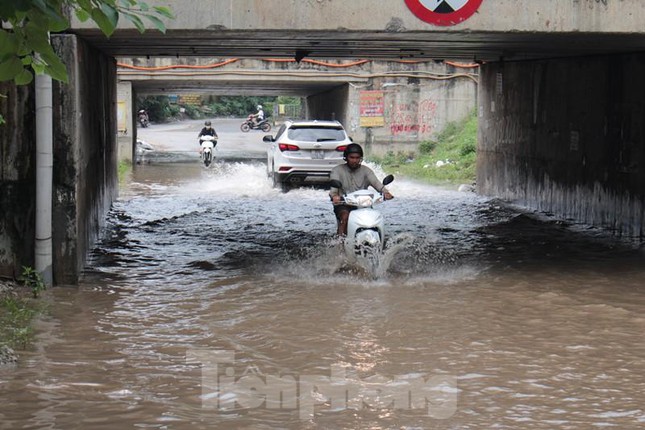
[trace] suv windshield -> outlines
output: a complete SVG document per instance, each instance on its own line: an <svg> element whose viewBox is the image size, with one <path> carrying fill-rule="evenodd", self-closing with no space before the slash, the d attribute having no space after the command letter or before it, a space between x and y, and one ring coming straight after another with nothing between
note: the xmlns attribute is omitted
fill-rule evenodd
<svg viewBox="0 0 645 430"><path fill-rule="evenodd" d="M345 135L342 127L327 127L305 126L294 126L288 129L288 139L306 142L337 141L341 141L345 139Z"/></svg>

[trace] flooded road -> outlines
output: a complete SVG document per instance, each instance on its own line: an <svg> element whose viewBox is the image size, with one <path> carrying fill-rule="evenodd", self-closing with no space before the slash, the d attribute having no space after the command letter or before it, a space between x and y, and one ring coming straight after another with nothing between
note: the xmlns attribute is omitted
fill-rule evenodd
<svg viewBox="0 0 645 430"><path fill-rule="evenodd" d="M196 161L154 163L137 166L110 214L103 240L95 249L81 286L50 289L50 313L38 325L38 342L23 354L17 369L0 369L0 429L50 429L542 429L637 428L645 426L645 315L645 268L640 250L605 237L596 231L508 208L496 201L398 179L389 187L397 198L380 206L391 238L377 280L345 266L332 233L336 226L325 190L297 189L285 194L271 188L263 162L252 157L245 161L220 160L207 170Z"/></svg>

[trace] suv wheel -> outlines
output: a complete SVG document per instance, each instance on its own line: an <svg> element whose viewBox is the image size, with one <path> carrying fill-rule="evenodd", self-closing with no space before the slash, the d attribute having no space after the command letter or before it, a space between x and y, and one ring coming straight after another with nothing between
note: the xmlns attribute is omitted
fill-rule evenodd
<svg viewBox="0 0 645 430"><path fill-rule="evenodd" d="M290 188L288 183L279 180L279 178L278 173L274 172L272 176L272 184L274 188L278 188L283 192L288 192Z"/></svg>

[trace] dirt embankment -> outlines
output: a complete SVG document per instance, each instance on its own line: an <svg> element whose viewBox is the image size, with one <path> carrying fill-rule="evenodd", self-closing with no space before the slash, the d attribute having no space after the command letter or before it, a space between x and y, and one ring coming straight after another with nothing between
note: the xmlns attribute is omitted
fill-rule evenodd
<svg viewBox="0 0 645 430"><path fill-rule="evenodd" d="M12 281L0 279L0 312L7 312L2 305L7 298L13 298L17 297L17 292L18 284ZM4 345L0 342L0 367L17 363L17 355L11 347ZM0 324L4 323L0 318Z"/></svg>

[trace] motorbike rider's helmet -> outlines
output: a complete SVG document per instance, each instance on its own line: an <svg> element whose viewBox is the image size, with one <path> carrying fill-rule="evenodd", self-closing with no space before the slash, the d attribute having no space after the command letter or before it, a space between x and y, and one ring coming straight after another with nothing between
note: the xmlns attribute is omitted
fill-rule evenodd
<svg viewBox="0 0 645 430"><path fill-rule="evenodd" d="M262 105L257 105L257 109L259 110L263 108Z"/></svg>
<svg viewBox="0 0 645 430"><path fill-rule="evenodd" d="M210 127L211 125L211 121L205 121L205 126Z"/></svg>
<svg viewBox="0 0 645 430"><path fill-rule="evenodd" d="M354 153L355 153L359 154L362 159L363 155L363 150L361 146L356 143L352 143L348 145L347 146L343 152L343 159L346 160L348 155Z"/></svg>

